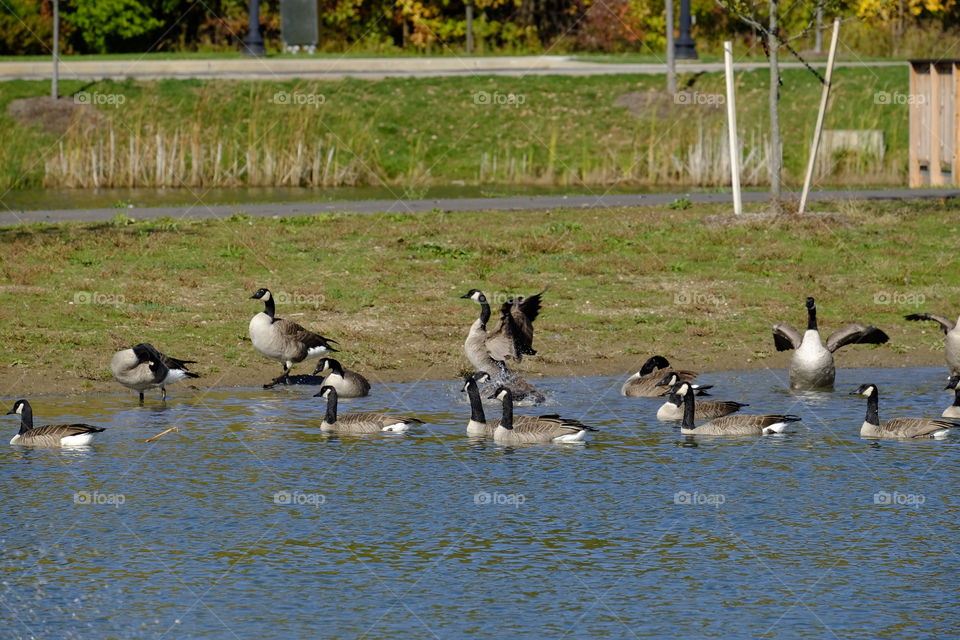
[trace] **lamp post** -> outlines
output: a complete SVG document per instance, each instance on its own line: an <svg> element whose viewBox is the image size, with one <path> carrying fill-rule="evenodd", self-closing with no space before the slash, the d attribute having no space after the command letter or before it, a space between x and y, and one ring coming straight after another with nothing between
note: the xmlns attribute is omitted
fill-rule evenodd
<svg viewBox="0 0 960 640"><path fill-rule="evenodd" d="M249 5L249 30L248 35L244 41L244 54L253 57L263 57L265 54L264 44L260 29L260 0L250 0Z"/></svg>
<svg viewBox="0 0 960 640"><path fill-rule="evenodd" d="M681 0L680 5L680 15L679 34L675 44L675 53L677 59L697 59L696 47L695 42L690 35L691 23L691 11L690 0Z"/></svg>

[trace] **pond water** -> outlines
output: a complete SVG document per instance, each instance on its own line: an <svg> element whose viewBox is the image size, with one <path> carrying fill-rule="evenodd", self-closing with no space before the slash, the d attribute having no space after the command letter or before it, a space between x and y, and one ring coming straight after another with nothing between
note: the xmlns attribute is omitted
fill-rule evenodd
<svg viewBox="0 0 960 640"><path fill-rule="evenodd" d="M879 384L881 418L898 415L937 416L951 402L942 368L840 370L835 393L790 394L782 370L703 374L699 381L718 385L715 398L750 402L749 412L791 412L805 418L786 435L747 439L687 438L654 416L659 400L620 397L621 377L543 379L551 406L517 413L559 412L601 428L591 444L509 449L465 437L468 404L455 381L378 385L370 398L341 402L341 411L386 409L416 414L427 423L409 434L356 439L325 436L318 431L324 404L311 386L276 390L226 389L202 394L175 386L165 407L154 395L140 408L134 394L32 399L39 423L84 420L108 428L91 447L73 450L35 450L4 445L0 460L4 500L0 504L0 619L4 638L429 638L658 638L667 637L912 638L949 637L956 632L958 502L954 488L960 469L960 433L941 440L910 443L865 441L858 436L866 402L846 394L862 381ZM149 444L141 441L176 424L182 428ZM4 443L17 431L17 419L7 416Z"/></svg>

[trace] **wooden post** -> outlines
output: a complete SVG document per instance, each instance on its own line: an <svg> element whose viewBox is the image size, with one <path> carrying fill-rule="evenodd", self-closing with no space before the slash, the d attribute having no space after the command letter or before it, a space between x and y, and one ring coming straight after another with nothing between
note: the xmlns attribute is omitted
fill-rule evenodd
<svg viewBox="0 0 960 640"><path fill-rule="evenodd" d="M735 88L733 64L732 41L724 41L723 46L724 52L728 130L731 176L731 184L733 193L734 213L738 215L742 214L742 203L740 183L739 150L737 131L735 97Z"/></svg>
<svg viewBox="0 0 960 640"><path fill-rule="evenodd" d="M953 130L954 135L953 156L951 166L951 181L953 185L960 184L960 62L954 61L952 64L953 88L953 113L954 117Z"/></svg>
<svg viewBox="0 0 960 640"><path fill-rule="evenodd" d="M922 105L918 104L919 86L919 75L918 63L911 63L909 80L910 96L914 100L908 100L909 118L909 158L908 162L909 184L910 188L918 188L922 186L922 178L920 170L919 146L920 140L920 120L922 116Z"/></svg>
<svg viewBox="0 0 960 640"><path fill-rule="evenodd" d="M474 46L473 29L473 0L467 0L466 5L466 55L472 55Z"/></svg>
<svg viewBox="0 0 960 640"><path fill-rule="evenodd" d="M816 159L822 134L823 125L831 87L834 64L840 26L840 19L836 18L834 22L827 64L819 109L809 153L807 168L799 206L798 213L803 214L804 212L812 182Z"/></svg>
<svg viewBox="0 0 960 640"><path fill-rule="evenodd" d="M51 95L54 100L58 99L59 95L59 4L59 0L52 0L53 18L53 32L52 36L53 42L53 63L51 87Z"/></svg>
<svg viewBox="0 0 960 640"><path fill-rule="evenodd" d="M665 27L666 39L667 75L667 91L672 96L676 94L676 68L675 57L673 0L666 0L665 6L666 18L666 29Z"/></svg>
<svg viewBox="0 0 960 640"><path fill-rule="evenodd" d="M930 138L930 162L929 166L930 186L943 185L943 179L941 163L941 97L940 74L935 61L930 63Z"/></svg>

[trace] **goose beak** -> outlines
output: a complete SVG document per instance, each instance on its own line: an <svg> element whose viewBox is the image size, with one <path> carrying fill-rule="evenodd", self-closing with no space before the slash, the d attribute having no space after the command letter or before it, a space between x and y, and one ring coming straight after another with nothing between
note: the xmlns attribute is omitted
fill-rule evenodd
<svg viewBox="0 0 960 640"><path fill-rule="evenodd" d="M322 397L322 390L321 392L317 392L317 393L312 396L314 397Z"/></svg>
<svg viewBox="0 0 960 640"><path fill-rule="evenodd" d="M12 415L16 414L16 411L12 409L5 414L7 415Z"/></svg>
<svg viewBox="0 0 960 640"><path fill-rule="evenodd" d="M470 294L465 294L459 297L462 299L468 299L470 298Z"/></svg>

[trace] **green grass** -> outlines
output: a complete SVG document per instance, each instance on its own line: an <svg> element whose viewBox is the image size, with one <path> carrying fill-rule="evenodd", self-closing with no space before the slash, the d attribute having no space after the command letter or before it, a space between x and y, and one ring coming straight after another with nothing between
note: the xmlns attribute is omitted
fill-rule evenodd
<svg viewBox="0 0 960 640"><path fill-rule="evenodd" d="M13 380L29 366L34 378L75 384L77 378L105 382L111 350L146 340L174 355L199 360L198 371L215 366L228 381L254 384L278 373L274 365L254 353L246 334L247 320L260 306L247 298L259 287L270 287L281 301L277 313L340 341L343 361L368 372L406 371L408 375L451 376L465 364L461 341L478 308L458 297L475 286L497 299L550 287L538 326L536 368L589 366L594 370L657 352L702 366L730 368L770 363L774 355L769 331L775 321L803 322L802 299L815 294L827 329L852 321L868 321L887 330L898 350L891 359L904 363L917 345L939 348L939 332L901 321L902 314L918 311L956 313L960 287L946 275L957 270L955 240L960 202L840 204L840 217L717 227L703 224L707 214L728 211L728 207L652 208L403 215L333 215L258 220L241 214L215 221L168 220L140 222L121 216L108 223L21 226L0 229L4 253L4 284L0 289L0 380Z"/></svg>
<svg viewBox="0 0 960 640"><path fill-rule="evenodd" d="M412 190L459 181L470 184L719 185L727 180L718 162L724 125L724 109L710 106L679 105L666 98L640 117L613 103L628 92L662 89L663 79L657 76L614 76L580 77L533 76L522 78L493 77L279 82L246 82L178 80L84 83L64 80L62 92L124 97L122 106L98 106L101 117L93 130L76 129L65 137L14 124L7 114L0 121L13 134L0 150L0 186L4 188L114 186L166 186L173 187L401 185ZM847 185L901 183L906 170L908 124L905 105L875 104L876 91L907 92L906 68L837 69L827 128L884 130L887 148L886 161L825 180ZM819 81L806 70L783 71L782 118L787 183L800 183L820 94ZM747 147L761 145L767 122L766 70L737 74L740 134ZM701 132L714 151L705 163L716 170L712 178L697 178L675 164L690 157ZM681 74L680 88L710 96L724 94L722 74ZM44 82L12 81L0 86L0 114L13 98L43 95L48 88ZM279 104L278 91L314 99L323 104ZM161 179L152 166L160 133L166 168ZM754 163L758 175L747 184L766 183L763 160ZM68 161L65 167L50 168L62 144ZM134 172L128 151L132 143L139 151L139 174ZM499 98L512 104L488 104ZM221 149L221 163L213 159Z"/></svg>

